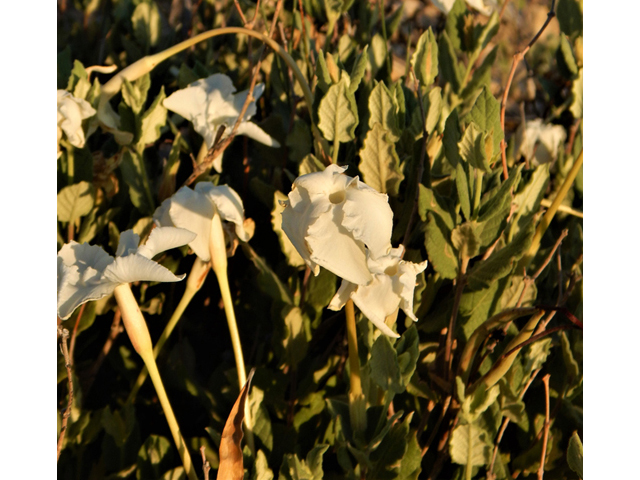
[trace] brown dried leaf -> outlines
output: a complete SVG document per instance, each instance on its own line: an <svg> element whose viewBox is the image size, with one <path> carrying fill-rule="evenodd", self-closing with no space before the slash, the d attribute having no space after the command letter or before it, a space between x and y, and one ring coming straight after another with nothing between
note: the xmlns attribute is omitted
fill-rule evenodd
<svg viewBox="0 0 640 480"><path fill-rule="evenodd" d="M242 448L241 443L243 436L242 423L244 418L245 404L252 379L255 369L252 369L246 383L242 389L229 415L222 434L220 443L219 454L220 462L217 474L217 480L242 480L244 473Z"/></svg>

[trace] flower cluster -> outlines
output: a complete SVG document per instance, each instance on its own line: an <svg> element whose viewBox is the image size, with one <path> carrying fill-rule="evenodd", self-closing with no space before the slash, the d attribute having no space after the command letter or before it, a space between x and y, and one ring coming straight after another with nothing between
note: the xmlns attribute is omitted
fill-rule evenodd
<svg viewBox="0 0 640 480"><path fill-rule="evenodd" d="M343 279L341 286L329 305L329 309L340 310L350 297L364 314L385 334L394 337L398 336L385 324L385 317L394 314L400 307L413 321L417 320L413 312L413 294L417 274L426 269L427 261L418 264L402 261L403 248L393 248L390 241L393 223L393 214L386 194L382 194L360 181L358 177L350 177L344 174L346 168L331 164L323 171L300 176L294 183L282 215L282 228L312 271L317 275L321 266L331 271Z"/></svg>

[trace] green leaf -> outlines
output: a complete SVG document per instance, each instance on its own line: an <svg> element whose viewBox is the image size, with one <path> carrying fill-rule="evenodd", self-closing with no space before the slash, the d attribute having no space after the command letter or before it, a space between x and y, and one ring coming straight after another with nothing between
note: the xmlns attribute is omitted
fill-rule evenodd
<svg viewBox="0 0 640 480"><path fill-rule="evenodd" d="M505 228L507 219L511 210L512 195L511 192L512 188L516 188L519 182L523 164L510 173L509 179L504 182L500 187L496 187L496 192L485 202L481 205L478 218L477 223L480 228L481 251L493 243Z"/></svg>
<svg viewBox="0 0 640 480"><path fill-rule="evenodd" d="M567 371L568 383L573 384L580 379L580 373L579 366L573 355L571 348L570 343L565 332L561 331L560 336L563 359Z"/></svg>
<svg viewBox="0 0 640 480"><path fill-rule="evenodd" d="M137 480L145 480L151 478L160 478L162 474L172 465L173 455L173 446L168 439L162 436L154 435L150 435L140 449L138 453L136 476Z"/></svg>
<svg viewBox="0 0 640 480"><path fill-rule="evenodd" d="M468 339L479 326L494 314L498 307L496 304L503 287L501 286L500 282L492 282L489 287L478 290L469 290L464 292L460 302L459 313L464 319L461 324L465 339Z"/></svg>
<svg viewBox="0 0 640 480"><path fill-rule="evenodd" d="M464 216L468 221L471 217L471 203L470 199L473 195L472 188L473 188L473 184L469 182L470 168L468 164L460 161L457 165L455 179L459 202Z"/></svg>
<svg viewBox="0 0 640 480"><path fill-rule="evenodd" d="M368 59L368 45L365 45L362 51L357 57L353 65L350 76L350 83L349 90L353 93L355 93L365 73Z"/></svg>
<svg viewBox="0 0 640 480"><path fill-rule="evenodd" d="M160 37L161 26L162 27L159 9L156 2L140 2L137 6L132 14L131 21L136 39L141 44L146 52L149 48L157 45Z"/></svg>
<svg viewBox="0 0 640 480"><path fill-rule="evenodd" d="M413 412L406 416L404 421L395 423L389 430L378 447L370 454L370 459L373 465L367 475L366 479L377 480L392 480L397 479L400 472L401 463L407 450L407 438L409 434L410 423L413 416Z"/></svg>
<svg viewBox="0 0 640 480"><path fill-rule="evenodd" d="M312 480L321 480L323 476L322 462L324 453L329 449L330 445L322 444L316 446L306 455L306 462L309 468L313 475Z"/></svg>
<svg viewBox="0 0 640 480"><path fill-rule="evenodd" d="M304 157L300 163L299 170L299 175L303 175L309 173L319 172L325 170L325 165L312 154L309 154Z"/></svg>
<svg viewBox="0 0 640 480"><path fill-rule="evenodd" d="M567 462L569 466L580 478L584 478L583 473L583 446L578 434L574 431L569 441L567 453Z"/></svg>
<svg viewBox="0 0 640 480"><path fill-rule="evenodd" d="M273 299L284 303L293 305L293 300L292 295L289 289L279 278L262 257L260 257L247 243L241 243L242 249L248 259L250 259L258 270L257 282L261 290Z"/></svg>
<svg viewBox="0 0 640 480"><path fill-rule="evenodd" d="M382 36L377 32L372 38L370 44L371 48L368 52L368 58L373 78L375 78L381 68L382 69L385 65L386 57L388 50L387 45Z"/></svg>
<svg viewBox="0 0 640 480"><path fill-rule="evenodd" d="M305 156L309 154L312 148L312 139L310 130L308 124L299 118L296 118L293 123L291 130L287 135L285 143L288 149L288 155L290 160L295 163L299 163Z"/></svg>
<svg viewBox="0 0 640 480"><path fill-rule="evenodd" d="M492 13L492 14L486 24L482 27L478 36L475 41L475 49L479 52L483 50L488 44L498 31L500 23L499 15L497 10Z"/></svg>
<svg viewBox="0 0 640 480"><path fill-rule="evenodd" d="M371 357L369 361L371 372L371 379L385 392L390 391L394 394L402 393L405 389L396 352L389 339L386 335L380 335L374 343L371 352Z"/></svg>
<svg viewBox="0 0 640 480"><path fill-rule="evenodd" d="M501 249L493 253L490 257L475 264L468 276L469 284L471 288L479 288L488 286L496 280L502 278L511 272L517 261L527 252L534 234L536 225L532 222L522 230L510 243Z"/></svg>
<svg viewBox="0 0 640 480"><path fill-rule="evenodd" d="M363 180L367 184L381 193L388 193L393 196L398 194L400 184L404 178L399 159L395 150L395 146L389 137L389 134L379 123L375 123L365 138L363 147L360 152L360 158L359 169L363 176Z"/></svg>
<svg viewBox="0 0 640 480"><path fill-rule="evenodd" d="M490 87L491 75L491 70L496 60L498 51L498 46L496 45L484 59L479 67L474 72L471 78L462 91L461 96L464 100L470 97L480 88L485 87Z"/></svg>
<svg viewBox="0 0 640 480"><path fill-rule="evenodd" d="M150 75L147 73L134 82L130 82L128 79L124 78L121 90L123 100L127 106L129 106L136 115L140 113L146 101L149 89L151 84L150 81Z"/></svg>
<svg viewBox="0 0 640 480"><path fill-rule="evenodd" d="M296 454L288 454L284 455L279 474L278 480L321 480L324 474L322 467L322 457L330 445L321 444L316 446L310 451L305 460L299 460Z"/></svg>
<svg viewBox="0 0 640 480"><path fill-rule="evenodd" d="M80 243L90 243L98 232L105 228L109 222L114 219L119 210L118 208L112 208L108 210L103 214L99 216L96 215L100 207L95 207L83 221L78 235L77 242Z"/></svg>
<svg viewBox="0 0 640 480"><path fill-rule="evenodd" d="M280 202L285 201L289 198L280 191L274 191L274 197L273 208L271 212L271 221L273 230L278 237L281 249L287 260L288 264L294 267L299 267L305 265L304 261L282 229L282 212L285 208Z"/></svg>
<svg viewBox="0 0 640 480"><path fill-rule="evenodd" d="M475 389L471 395L466 395L463 380L457 375L456 380L457 389L456 390L460 405L460 419L465 423L474 423L496 400L500 393L500 389L497 384L486 390L486 385L481 384Z"/></svg>
<svg viewBox="0 0 640 480"><path fill-rule="evenodd" d="M166 96L164 90L164 86L162 86L158 95L150 107L144 114L141 119L141 131L137 146L138 151L142 151L147 144L151 144L160 138L161 132L161 128L166 124L167 110L162 103Z"/></svg>
<svg viewBox="0 0 640 480"><path fill-rule="evenodd" d="M462 46L461 40L464 34L464 18L468 11L464 0L456 0L451 7L449 12L446 17L445 30L450 40L450 42L454 49L461 50Z"/></svg>
<svg viewBox="0 0 640 480"><path fill-rule="evenodd" d="M388 132L390 140L395 143L399 140L401 132L398 127L398 121L396 111L396 106L395 99L391 94L384 82L377 82L369 97L368 106L370 113L368 123L370 129L373 129L377 122Z"/></svg>
<svg viewBox="0 0 640 480"><path fill-rule="evenodd" d="M88 75L82 63L78 60L74 60L73 64L73 68L70 74L67 85L66 90L75 94L76 88L79 82L84 81L85 84L88 85Z"/></svg>
<svg viewBox="0 0 640 480"><path fill-rule="evenodd" d="M556 52L556 61L561 72L566 78L573 79L578 75L578 69L571 45L566 36L564 35L560 35L560 44Z"/></svg>
<svg viewBox="0 0 640 480"><path fill-rule="evenodd" d="M458 114L455 108L446 119L443 138L443 145L446 157L451 166L455 169L461 160L458 148L458 142L462 139L462 135L459 124Z"/></svg>
<svg viewBox="0 0 640 480"><path fill-rule="evenodd" d="M406 451L402 458L399 477L398 475L398 480L418 480L421 470L421 462L422 458L421 449L417 441L416 433L410 433Z"/></svg>
<svg viewBox="0 0 640 480"><path fill-rule="evenodd" d="M514 196L513 201L515 205L515 210L510 223L508 238L509 242L520 230L524 228L532 222L534 217L539 212L540 203L544 196L549 180L549 163L536 167L530 175L527 184Z"/></svg>
<svg viewBox="0 0 640 480"><path fill-rule="evenodd" d="M333 83L324 57L324 52L320 51L317 57L315 74L317 78L317 87L324 95L328 91L330 87Z"/></svg>
<svg viewBox="0 0 640 480"><path fill-rule="evenodd" d="M327 140L332 141L347 142L355 138L355 129L358 123L357 108L353 94L348 89L347 79L344 77L336 84L331 86L320 102L318 113L320 120L318 126Z"/></svg>
<svg viewBox="0 0 640 480"><path fill-rule="evenodd" d="M475 168L479 169L486 173L490 172L491 168L489 162L493 152L492 140L488 133L481 131L479 127L472 121L467 127L462 138L458 144L459 153L461 158Z"/></svg>
<svg viewBox="0 0 640 480"><path fill-rule="evenodd" d="M144 162L143 155L134 151L126 148L123 153L120 168L124 179L129 188L129 195L134 206L144 215L153 215L155 208L155 204L151 192Z"/></svg>
<svg viewBox="0 0 640 480"><path fill-rule="evenodd" d="M429 261L437 272L444 278L452 279L456 278L458 269L458 254L450 242L451 232L444 221L437 215L428 214L428 222L425 228L425 245L427 252Z"/></svg>
<svg viewBox="0 0 640 480"><path fill-rule="evenodd" d="M288 305L284 307L282 314L284 315L285 335L283 342L287 359L287 364L295 369L298 364L306 355L308 346L304 327L305 319L300 308Z"/></svg>
<svg viewBox="0 0 640 480"><path fill-rule="evenodd" d="M461 82L463 74L460 66L457 60L456 54L453 46L446 31L443 31L440 36L438 43L438 58L440 74L445 81L450 84L454 93L458 94L461 89Z"/></svg>
<svg viewBox="0 0 640 480"><path fill-rule="evenodd" d="M432 212L438 215L444 222L449 230L453 230L455 226L454 220L455 216L450 205L446 199L438 195L435 191L420 184L419 189L418 212L423 222L426 222L428 212Z"/></svg>
<svg viewBox="0 0 640 480"><path fill-rule="evenodd" d="M490 461L491 457L491 447L488 441L488 433L476 424L467 424L465 425L458 425L454 430L450 440L449 449L452 461L460 465L464 465L468 468L475 466L487 465Z"/></svg>
<svg viewBox="0 0 640 480"><path fill-rule="evenodd" d="M398 364L402 378L403 384L406 387L410 382L416 368L417 361L419 357L419 341L418 332L415 324L412 324L403 334L395 346Z"/></svg>
<svg viewBox="0 0 640 480"><path fill-rule="evenodd" d="M466 222L453 229L451 236L451 242L454 248L460 252L463 258L469 259L475 257L478 253L479 245L479 241L475 226L470 222Z"/></svg>
<svg viewBox="0 0 640 480"><path fill-rule="evenodd" d="M575 119L583 118L583 68L581 68L578 73L578 77L573 83L571 93L572 91L572 100L569 109Z"/></svg>
<svg viewBox="0 0 640 480"><path fill-rule="evenodd" d="M500 105L490 92L487 87L483 87L481 92L476 99L475 103L471 111L467 117L466 122L475 122L481 130L488 133L493 132L493 147L492 151L496 153L500 151L500 144L504 136L500 121Z"/></svg>
<svg viewBox="0 0 640 480"><path fill-rule="evenodd" d="M411 64L421 87L428 87L434 82L435 78L438 74L438 47L431 26L419 38L416 50L411 59Z"/></svg>
<svg viewBox="0 0 640 480"><path fill-rule="evenodd" d="M273 471L269 468L267 459L264 452L261 449L257 451L255 463L255 467L252 475L250 480L273 480L274 476Z"/></svg>
<svg viewBox="0 0 640 480"><path fill-rule="evenodd" d="M556 7L556 15L562 32L571 37L575 35L582 35L583 29L583 13L577 0L558 0Z"/></svg>
<svg viewBox="0 0 640 480"><path fill-rule="evenodd" d="M78 219L90 213L94 205L95 197L95 191L93 185L85 181L80 182L63 188L57 195L57 217L60 222L74 222Z"/></svg>

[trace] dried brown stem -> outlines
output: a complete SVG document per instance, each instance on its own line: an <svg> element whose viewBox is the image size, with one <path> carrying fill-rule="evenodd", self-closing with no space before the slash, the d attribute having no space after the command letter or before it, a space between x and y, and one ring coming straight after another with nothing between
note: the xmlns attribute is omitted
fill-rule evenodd
<svg viewBox="0 0 640 480"><path fill-rule="evenodd" d="M506 7L509 2L509 0L505 0L503 4L499 13L499 20L502 20L504 14L506 9Z"/></svg>
<svg viewBox="0 0 640 480"><path fill-rule="evenodd" d="M69 347L70 362L73 366L73 362L75 347L76 339L80 320L84 312L85 306L86 308L86 303L81 305L77 315L73 330L71 336Z"/></svg>
<svg viewBox="0 0 640 480"><path fill-rule="evenodd" d="M430 436L427 442L421 451L421 457L425 456L429 449L438 432L439 428L449 409L451 404L452 396L450 395L445 398L440 416L438 418Z"/></svg>
<svg viewBox="0 0 640 480"><path fill-rule="evenodd" d="M445 345L444 359L445 367L445 379L449 381L452 377L452 362L453 358L452 351L454 331L456 326L457 317L462 294L466 281L466 272L469 260L469 259L463 256L461 262L456 283L456 289L453 307L447 334Z"/></svg>
<svg viewBox="0 0 640 480"><path fill-rule="evenodd" d="M67 407L63 415L60 434L57 444L57 462L60 456L62 447L66 433L67 426L73 403L73 390L71 357L69 351L67 341L69 337L69 331L59 326L58 329L61 340L61 347L65 362L65 365L68 377L69 395Z"/></svg>
<svg viewBox="0 0 640 480"><path fill-rule="evenodd" d="M555 16L555 0L552 0L552 4L546 20L545 22L538 32L525 48L521 52L517 52L513 57L513 61L505 89L501 100L500 119L502 131L505 132L505 123L506 105L511 85L517 66L524 58L525 54L529 51L532 46L538 39L551 21ZM503 138L500 145L504 180L508 179L508 174L506 154L506 141L504 137Z"/></svg>
<svg viewBox="0 0 640 480"><path fill-rule="evenodd" d="M254 100L253 94L266 49L266 45L262 45L258 62L255 66L247 96L233 128L228 137L222 141L214 143L203 160L194 170L187 180L184 185L189 185L194 182L197 178L211 167L213 160L223 153L225 149L229 146L243 120L250 103ZM275 27L283 4L283 0L278 0L272 21L271 28L268 33L272 37L277 30Z"/></svg>
<svg viewBox="0 0 640 480"><path fill-rule="evenodd" d="M210 463L207 461L205 451L205 447L204 445L199 448L201 454L203 466L204 476L204 480L209 480L209 472L211 469Z"/></svg>
<svg viewBox="0 0 640 480"><path fill-rule="evenodd" d="M538 469L537 476L538 480L543 480L544 472L544 467L548 440L548 436L550 424L550 411L549 388L549 381L550 375L548 374L541 378L544 384L545 392L545 419L543 440L541 457L539 471Z"/></svg>

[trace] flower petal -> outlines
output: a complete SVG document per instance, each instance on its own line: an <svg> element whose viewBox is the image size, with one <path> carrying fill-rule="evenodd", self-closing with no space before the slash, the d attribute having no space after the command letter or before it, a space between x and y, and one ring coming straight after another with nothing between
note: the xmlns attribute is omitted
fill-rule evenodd
<svg viewBox="0 0 640 480"><path fill-rule="evenodd" d="M413 300L417 274L425 270L428 262L426 260L418 264L411 262L402 261L398 267L398 274L396 277L395 282L401 284L401 302L400 306L407 316L415 322L418 320L413 311Z"/></svg>
<svg viewBox="0 0 640 480"><path fill-rule="evenodd" d="M360 285L367 284L371 281L372 277L367 267L364 245L354 241L350 234L333 219L333 215L326 214L320 216L309 228L305 238L310 254L310 259L314 262L346 280Z"/></svg>
<svg viewBox="0 0 640 480"><path fill-rule="evenodd" d="M97 284L83 285L65 282L58 293L58 300L57 304L58 310L58 316L63 320L69 318L77 307L89 301L97 300L112 293L118 283L103 281Z"/></svg>
<svg viewBox="0 0 640 480"><path fill-rule="evenodd" d="M346 199L340 207L345 214L341 224L353 234L354 238L363 242L369 248L371 255L375 258L388 254L391 248L390 242L393 224L393 213L388 203L388 196L378 192L359 181L357 176L346 190Z"/></svg>
<svg viewBox="0 0 640 480"><path fill-rule="evenodd" d="M104 273L104 278L115 285L140 281L176 282L183 279L185 275L176 276L169 270L156 262L138 254L133 254L126 256L116 258L114 262L108 266Z"/></svg>
<svg viewBox="0 0 640 480"><path fill-rule="evenodd" d="M338 290L332 299L327 307L329 310L337 311L341 309L351 297L351 296L359 286L345 280L342 280L341 284Z"/></svg>
<svg viewBox="0 0 640 480"><path fill-rule="evenodd" d="M185 245L194 240L197 236L195 233L183 228L167 227L157 227L152 230L145 245L139 247L136 253L150 259L159 253L173 248Z"/></svg>
<svg viewBox="0 0 640 480"><path fill-rule="evenodd" d="M280 146L279 142L271 137L258 126L252 122L244 121L239 126L237 130L237 135L244 135L253 139L267 146L275 148L279 148Z"/></svg>
<svg viewBox="0 0 640 480"><path fill-rule="evenodd" d="M117 257L130 255L136 253L140 240L139 234L134 233L132 229L124 231L120 234L118 246L116 252Z"/></svg>
<svg viewBox="0 0 640 480"><path fill-rule="evenodd" d="M80 244L72 240L69 244L65 244L58 253L58 257L62 258L66 266L76 265L81 276L87 268L92 268L101 273L107 266L115 260L100 247L95 245L90 245L86 243Z"/></svg>
<svg viewBox="0 0 640 480"><path fill-rule="evenodd" d="M242 201L239 195L232 189L226 185L215 186L209 182L200 182L195 186L195 191L205 196L214 204L222 220L234 222L236 234L241 241L248 241L250 237L245 231L243 226L244 218L244 210Z"/></svg>
<svg viewBox="0 0 640 480"><path fill-rule="evenodd" d="M200 259L206 262L210 261L209 244L211 221L215 208L211 201L203 195L194 191L187 187L183 187L171 197L171 204L169 212L173 224L177 227L184 228L197 234L196 238L189 243L189 245Z"/></svg>
<svg viewBox="0 0 640 480"><path fill-rule="evenodd" d="M205 140L207 146L211 146L214 140L214 135L215 129L209 123L206 116L205 107L207 104L207 93L205 89L205 83L202 79L193 83L186 88L175 92L168 97L163 102L163 106L192 122L195 131L201 135Z"/></svg>
<svg viewBox="0 0 640 480"><path fill-rule="evenodd" d="M400 297L393 291L392 278L387 275L375 275L373 281L367 286L360 285L357 289L351 296L354 302L367 318L386 335L397 338L399 335L393 332L385 323L385 318L389 315L393 314L399 307L400 301Z"/></svg>

